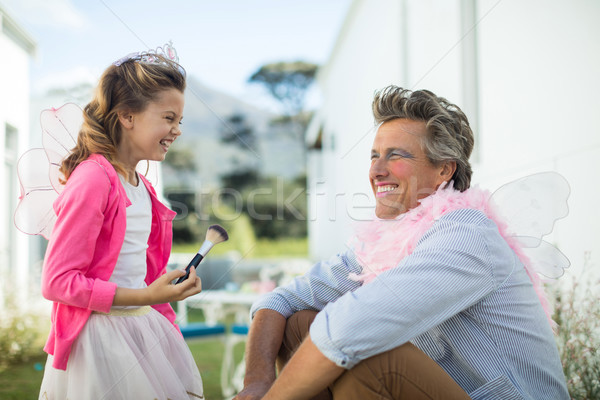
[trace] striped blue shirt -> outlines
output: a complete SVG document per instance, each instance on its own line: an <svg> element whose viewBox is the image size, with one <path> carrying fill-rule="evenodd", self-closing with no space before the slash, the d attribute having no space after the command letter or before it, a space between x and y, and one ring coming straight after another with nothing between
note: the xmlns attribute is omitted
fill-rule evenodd
<svg viewBox="0 0 600 400"><path fill-rule="evenodd" d="M419 241L412 254L402 260L400 265L383 273L367 285L349 279L349 273L360 273L362 269L350 251L336 256L325 262L318 263L304 275L264 296L254 304L251 313L263 308L276 310L287 318L297 311L305 309L320 311L310 329L311 339L323 354L338 365L348 369L365 359L410 341L433 359L474 399L511 399L560 400L569 398L555 340L543 309L522 264L501 236L495 223L478 210L464 209L449 213L437 220Z"/></svg>

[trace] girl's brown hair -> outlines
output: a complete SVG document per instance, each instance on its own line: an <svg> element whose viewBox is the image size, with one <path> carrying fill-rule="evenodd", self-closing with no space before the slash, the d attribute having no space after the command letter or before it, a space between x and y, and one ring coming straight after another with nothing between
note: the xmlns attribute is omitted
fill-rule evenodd
<svg viewBox="0 0 600 400"><path fill-rule="evenodd" d="M152 62L143 61L141 57L135 56L121 62L118 66L114 64L107 68L101 77L93 99L90 103L85 106L83 113L84 120L78 136L77 143L71 154L63 160L60 171L64 176L64 184L78 164L94 153L102 154L114 167L119 172L125 175L125 170L117 158L117 148L121 140L121 128L119 120L119 112L136 113L143 112L150 102L154 101L160 92L174 88L184 93L186 82L185 72L179 64L160 55L155 55Z"/></svg>

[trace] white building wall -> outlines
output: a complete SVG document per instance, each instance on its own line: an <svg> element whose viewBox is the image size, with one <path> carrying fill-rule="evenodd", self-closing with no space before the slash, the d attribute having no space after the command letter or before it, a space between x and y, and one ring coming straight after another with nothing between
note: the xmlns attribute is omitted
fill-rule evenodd
<svg viewBox="0 0 600 400"><path fill-rule="evenodd" d="M511 180L537 171L554 170L564 175L571 185L570 214L566 219L557 222L554 235L549 239L559 245L571 260L573 273L577 273L584 263L600 265L600 213L594 207L600 197L600 189L594 182L600 151L600 129L595 121L600 105L600 41L600 3L593 0L560 1L518 0L381 0L371 1L355 0L351 7L330 59L317 78L325 100L318 118L323 131L322 170L317 173L310 171L309 182L323 181L324 195L315 201L311 192L311 201L319 207L332 206L337 193L344 193L342 205L339 199L334 220L324 220L322 214L310 214L309 231L312 257L322 258L344 249L343 245L350 236L351 218L344 205L351 206L352 193L369 193L362 203L374 204L367 178L369 151L374 134L367 132L372 125L370 105L374 91L391 83L413 89L427 88L464 108L476 132L476 149L472 159L474 170L473 182L491 190Z"/></svg>
<svg viewBox="0 0 600 400"><path fill-rule="evenodd" d="M324 102L320 111L323 118L318 125L323 131L320 171L314 171L314 165L309 167L309 202L312 206L309 210L309 234L310 256L315 259L323 258L345 249L353 219L360 218L365 212L359 208L372 205L367 171L369 164L371 130L373 123L370 106L375 89L397 81L401 68L403 54L394 50L401 45L401 28L396 22L400 18L401 2L385 0L372 0L368 2L354 2L351 6L339 40L330 58L329 62L319 74L318 81L323 94Z"/></svg>
<svg viewBox="0 0 600 400"><path fill-rule="evenodd" d="M600 3L592 0L562 1L527 0L523 2L505 1L498 4L479 24L480 104L480 162L475 165L474 180L493 188L506 181L531 173L546 170L554 170L561 173L569 182L572 190L569 202L570 211L567 218L556 223L555 234L549 239L559 245L572 262L572 274L579 274L587 257L589 263L600 265L600 214L596 206L600 196L600 187L594 184L600 158L600 127L594 120L599 115L600 99L597 94L600 89L600 24ZM495 1L479 1L479 15L495 5Z"/></svg>
<svg viewBox="0 0 600 400"><path fill-rule="evenodd" d="M406 70L395 84L414 90L423 88L438 92L449 99L461 97L461 80L455 78L461 76L461 42L460 9L458 0L409 0L404 2L404 8L403 23L407 25L405 31L407 35L404 46L397 47L397 51L403 53L406 60Z"/></svg>
<svg viewBox="0 0 600 400"><path fill-rule="evenodd" d="M28 148L29 120L29 62L35 46L31 41L0 8L0 51L5 61L0 64L0 186L2 190L0 196L0 274L4 284L0 291L9 288L14 289L19 300L24 300L28 294L29 258L29 242L26 236L18 233L13 222L13 215L20 191L16 174L16 165L19 155ZM4 293L0 293L0 299L4 299Z"/></svg>

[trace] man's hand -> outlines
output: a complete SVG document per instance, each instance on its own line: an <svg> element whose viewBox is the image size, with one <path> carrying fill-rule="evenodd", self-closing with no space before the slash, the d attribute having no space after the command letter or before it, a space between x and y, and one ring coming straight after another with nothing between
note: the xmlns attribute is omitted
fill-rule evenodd
<svg viewBox="0 0 600 400"><path fill-rule="evenodd" d="M250 329L245 353L246 365L246 373L244 379L244 389L234 398L237 400L248 400L261 399L267 392L276 378L275 362L282 343L286 322L286 318L275 310L263 309L256 312L253 319Z"/></svg>
<svg viewBox="0 0 600 400"><path fill-rule="evenodd" d="M272 384L268 382L255 382L245 386L242 391L239 392L234 398L234 400L261 400L268 391Z"/></svg>
<svg viewBox="0 0 600 400"><path fill-rule="evenodd" d="M264 398L264 400L299 400L310 399L319 393L335 381L340 375L346 371L344 368L338 366L324 355L314 344L308 335L301 345L283 369L269 391Z"/></svg>

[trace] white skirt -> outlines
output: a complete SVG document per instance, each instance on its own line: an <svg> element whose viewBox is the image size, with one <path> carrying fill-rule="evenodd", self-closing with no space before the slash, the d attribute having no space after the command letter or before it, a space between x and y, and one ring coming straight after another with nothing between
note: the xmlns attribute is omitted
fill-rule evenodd
<svg viewBox="0 0 600 400"><path fill-rule="evenodd" d="M46 365L39 398L45 400L89 400L93 399L114 400L146 399L155 400L204 399L202 381L198 370L189 348L174 326L160 313L148 306L135 309L126 309L114 310L109 314L96 313L92 314L72 347L66 370L52 368L53 355L49 355Z"/></svg>

